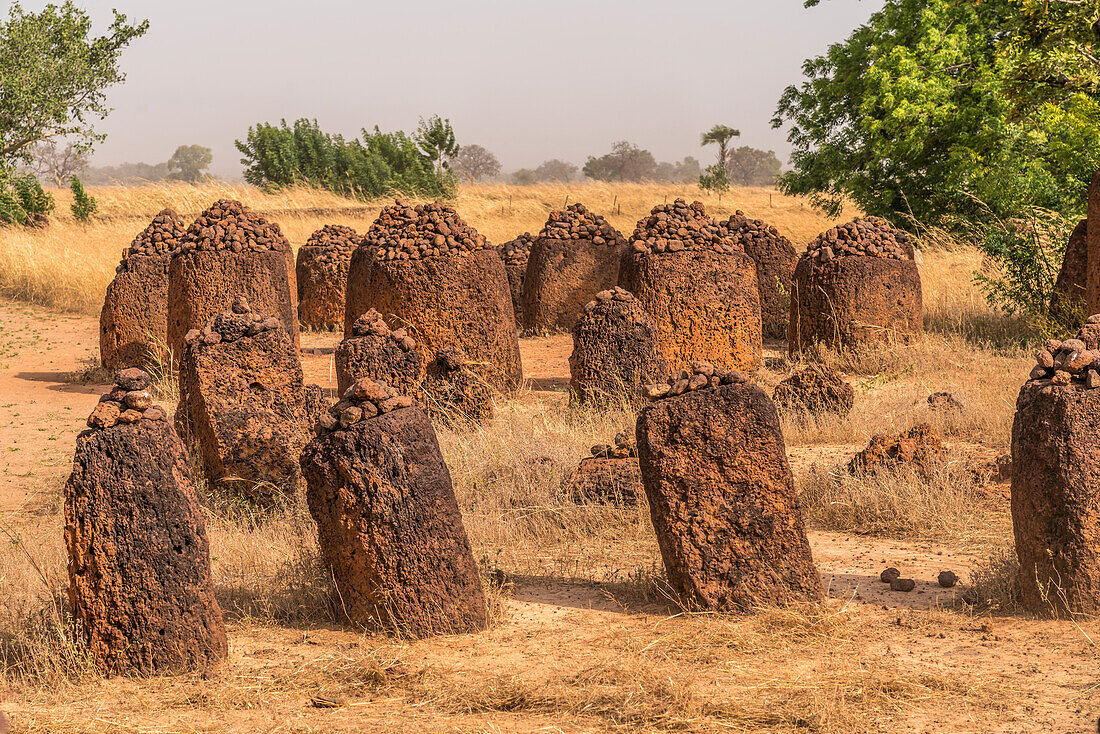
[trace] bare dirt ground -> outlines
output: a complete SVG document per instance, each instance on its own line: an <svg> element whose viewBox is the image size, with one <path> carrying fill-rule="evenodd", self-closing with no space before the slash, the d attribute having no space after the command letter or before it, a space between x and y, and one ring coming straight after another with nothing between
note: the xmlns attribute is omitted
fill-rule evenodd
<svg viewBox="0 0 1100 734"><path fill-rule="evenodd" d="M37 686L10 680L0 702L15 731L108 732L244 731L289 732L355 731L510 732L669 731L1095 732L1100 711L1100 624L1010 616L978 616L956 609L957 589L943 590L934 583L939 570L954 569L966 582L968 570L989 555L986 543L922 541L811 530L814 555L829 590L830 601L812 610L773 610L752 617L684 615L637 579L621 583L515 574L501 593L494 627L485 634L407 642L322 624L279 624L238 617L230 622L230 659L223 669L210 675L158 680L76 678ZM61 540L60 489L70 469L75 439L103 386L74 380L97 350L97 320L8 303L0 305L0 518L6 533ZM563 404L568 381L569 337L522 340L524 368L532 387L524 401ZM302 357L308 381L330 386L332 335L304 335ZM792 448L794 468L846 459L861 446L848 442ZM914 593L891 592L877 577L890 564L918 581ZM989 520L1007 540L1004 488ZM635 549L652 566L659 562L653 542ZM0 578L0 593L11 593L17 578Z"/></svg>

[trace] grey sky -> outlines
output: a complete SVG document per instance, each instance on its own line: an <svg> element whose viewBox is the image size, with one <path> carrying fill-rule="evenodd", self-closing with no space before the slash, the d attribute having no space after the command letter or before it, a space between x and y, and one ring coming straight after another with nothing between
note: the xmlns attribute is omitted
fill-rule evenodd
<svg viewBox="0 0 1100 734"><path fill-rule="evenodd" d="M718 121L741 129L740 144L776 150L785 161L789 151L784 134L768 124L784 86L801 79L801 62L841 39L883 5L881 0L834 0L812 9L802 9L802 0L680 0L513 2L482 0L437 0L374 2L255 0L84 0L100 28L113 8L151 21L150 32L123 54L128 81L109 95L115 111L99 128L110 135L95 157L95 164L165 161L178 144L198 143L214 149L214 172L238 176L241 169L233 144L254 122L315 116L324 129L354 137L362 126L412 130L420 117L436 113L450 118L461 143L480 143L494 152L508 171L557 157L579 164L589 155L606 152L614 140L626 139L652 151L659 160L677 160L689 154L707 160L714 154L698 146L699 133ZM28 10L45 3L27 0Z"/></svg>

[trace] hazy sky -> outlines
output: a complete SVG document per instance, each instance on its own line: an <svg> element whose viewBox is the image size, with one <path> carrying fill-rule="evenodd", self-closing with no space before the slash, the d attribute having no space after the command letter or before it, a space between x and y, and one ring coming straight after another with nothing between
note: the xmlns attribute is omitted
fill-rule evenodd
<svg viewBox="0 0 1100 734"><path fill-rule="evenodd" d="M768 124L784 86L801 80L801 63L847 35L882 5L882 0L833 0L809 10L798 0L679 0L512 2L483 0L356 2L329 0L184 0L77 0L103 28L113 6L133 17L148 17L151 29L122 55L128 81L109 94L114 111L98 128L110 136L94 158L97 165L165 161L177 145L196 143L213 148L215 173L239 176L241 168L233 143L255 122L315 116L324 129L354 137L362 127L413 130L419 117L437 113L451 119L460 143L484 144L510 170L558 157L581 165L588 155L605 153L615 140L626 139L652 151L659 160L677 160L689 154L707 161L714 151L699 148L698 134L718 121L741 129L740 144L775 150L785 162L789 151L784 134ZM45 1L25 0L24 7L38 9Z"/></svg>

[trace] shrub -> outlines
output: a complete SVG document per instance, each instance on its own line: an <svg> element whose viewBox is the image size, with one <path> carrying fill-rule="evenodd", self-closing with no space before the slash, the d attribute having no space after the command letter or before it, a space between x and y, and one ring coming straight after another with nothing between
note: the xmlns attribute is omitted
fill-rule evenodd
<svg viewBox="0 0 1100 734"><path fill-rule="evenodd" d="M71 206L71 210L75 218L79 221L84 222L89 221L92 216L98 208L97 200L86 193L82 184L76 176L73 176L71 180L71 188L74 198L74 202Z"/></svg>
<svg viewBox="0 0 1100 734"><path fill-rule="evenodd" d="M30 216L40 214L45 215L54 210L55 204L53 197L44 190L36 178L29 176L13 176L5 180L0 177L0 222L24 224Z"/></svg>

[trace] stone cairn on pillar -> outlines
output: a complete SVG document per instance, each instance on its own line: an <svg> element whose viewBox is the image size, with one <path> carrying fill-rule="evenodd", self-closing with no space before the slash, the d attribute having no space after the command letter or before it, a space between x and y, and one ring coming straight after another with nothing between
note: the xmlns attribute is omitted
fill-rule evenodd
<svg viewBox="0 0 1100 734"><path fill-rule="evenodd" d="M624 257L620 285L634 294L652 318L656 329L659 349L671 369L681 369L700 359L724 368L751 371L759 366L762 353L761 307L755 263L730 236L726 225L710 219L700 201L690 204L678 198L673 204L655 206L649 216L639 221L631 239L631 253Z"/></svg>
<svg viewBox="0 0 1100 734"><path fill-rule="evenodd" d="M522 325L524 283L529 260L530 249L535 238L529 233L526 232L515 239L501 246L501 254L504 261L512 298L514 312L517 323Z"/></svg>
<svg viewBox="0 0 1100 734"><path fill-rule="evenodd" d="M210 319L201 331L195 328L186 334L180 368L180 399L176 415L176 428L198 448L209 483L222 487L258 505L269 505L279 497L292 495L301 482L298 455L310 436L302 369L297 352L281 319L255 312L243 297L236 297L231 308Z"/></svg>
<svg viewBox="0 0 1100 734"><path fill-rule="evenodd" d="M358 244L359 237L353 228L329 224L312 234L305 245L298 250L296 262L296 276L298 303L298 318L301 325L314 330L332 330L343 326L349 265L352 254Z"/></svg>
<svg viewBox="0 0 1100 734"><path fill-rule="evenodd" d="M639 414L636 434L641 472L653 523L669 580L686 606L709 609L746 609L761 605L820 599L824 593L813 560L775 406L758 386L748 383L744 375L699 362L647 390L654 402Z"/></svg>
<svg viewBox="0 0 1100 734"><path fill-rule="evenodd" d="M632 427L616 433L613 445L602 444L591 447L591 456L583 459L568 480L567 496L577 504L588 503L634 506L645 495L638 460L636 439Z"/></svg>
<svg viewBox="0 0 1100 734"><path fill-rule="evenodd" d="M758 288L760 296L763 336L774 338L786 338L789 318L791 282L798 256L791 242L774 227L761 220L749 218L739 209L725 224L728 235L756 263Z"/></svg>
<svg viewBox="0 0 1100 734"><path fill-rule="evenodd" d="M494 411L494 389L485 380L481 373L458 348L447 348L439 351L427 366L421 388L421 399L424 409L432 418L449 424L479 422L491 419Z"/></svg>
<svg viewBox="0 0 1100 734"><path fill-rule="evenodd" d="M1036 613L1059 616L1094 615L1100 613L1100 467L1095 459L1100 451L1100 352L1100 315L1093 315L1072 339L1049 341L1037 354L1037 364L1019 393L1012 433L1011 458L1011 506L1016 549L1020 564L1019 581L1023 604Z"/></svg>
<svg viewBox="0 0 1100 734"><path fill-rule="evenodd" d="M573 330L573 351L570 357L571 400L583 405L618 405L625 403L639 409L645 401L639 394L639 386L655 381L667 373L667 367L658 350L655 331L651 320L641 304L626 289L616 286L612 289L599 292L585 307Z"/></svg>
<svg viewBox="0 0 1100 734"><path fill-rule="evenodd" d="M169 675L205 670L218 664L227 655L227 641L221 611L213 593L208 542L203 515L191 482L187 451L167 420L165 409L152 403L150 375L139 369L129 368L117 373L113 389L103 396L88 420L89 429L79 435L72 472L65 486L65 540L69 558L69 595L72 611L97 666L108 674Z"/></svg>
<svg viewBox="0 0 1100 734"><path fill-rule="evenodd" d="M296 348L299 341L293 256L290 244L283 235L278 224L269 222L237 201L219 200L201 214L188 229L169 267L168 308L168 346L178 355L185 334L195 328L201 329L212 317L229 308L234 296L243 295L257 311L273 315L281 320L286 327Z"/></svg>
<svg viewBox="0 0 1100 734"><path fill-rule="evenodd" d="M814 240L798 260L793 280L788 338L790 354L795 355L816 342L834 348L854 349L869 344L896 341L906 342L922 332L922 301L920 277L908 236L879 217L868 217L829 229Z"/></svg>
<svg viewBox="0 0 1100 734"><path fill-rule="evenodd" d="M398 199L393 206L385 207L363 239L351 264L345 320L345 335L351 335L355 319L373 308L413 332L425 355L449 348L460 348L488 384L507 394L517 389L522 381L522 369L513 308L503 261L495 247L459 217L453 209L438 202L411 206ZM358 255L364 248L373 252L369 257Z"/></svg>
<svg viewBox="0 0 1100 734"><path fill-rule="evenodd" d="M335 350L335 363L339 390L341 394L360 378L365 377L388 384L402 394L415 396L419 393L420 383L423 378L423 360L415 340L405 328L390 329L379 312L371 309L356 320L352 328L352 335L342 340Z"/></svg>
<svg viewBox="0 0 1100 734"><path fill-rule="evenodd" d="M428 416L407 396L397 395L388 387L364 377L352 385L317 427L317 436L304 449L300 462L308 482L307 501L317 525L321 552L332 570L336 588L335 607L344 611L353 625L386 629L411 637L480 631L488 627L487 608L476 563L471 552L450 477Z"/></svg>
<svg viewBox="0 0 1100 734"><path fill-rule="evenodd" d="M116 269L116 276L108 287L100 318L100 353L103 367L113 371L132 366L143 368L167 362L169 358L167 345L168 275L170 261L187 227L172 209L165 209L159 213L122 253L122 259Z"/></svg>
<svg viewBox="0 0 1100 734"><path fill-rule="evenodd" d="M571 330L590 294L613 287L618 282L622 257L626 249L626 239L602 217L591 212L581 203L575 203L562 210L552 210L544 227L531 246L524 286L522 323L525 330L535 333L546 333L559 330Z"/></svg>

